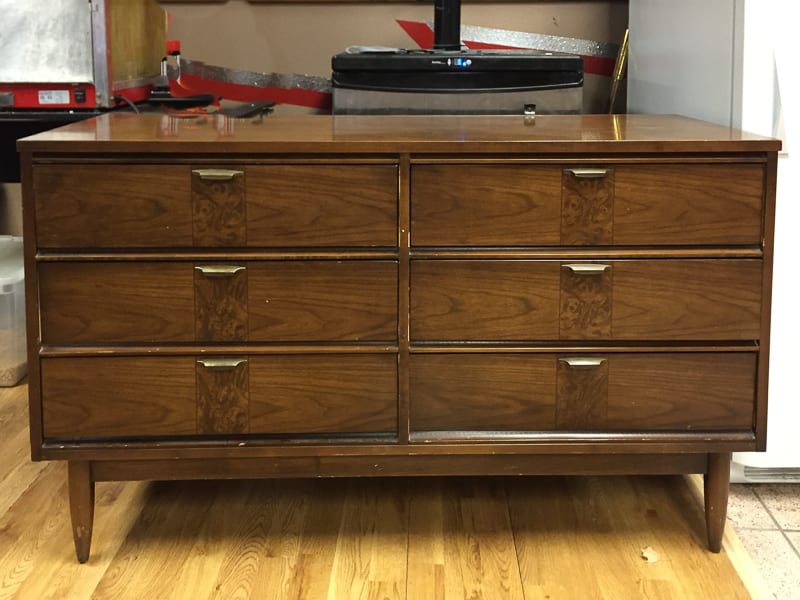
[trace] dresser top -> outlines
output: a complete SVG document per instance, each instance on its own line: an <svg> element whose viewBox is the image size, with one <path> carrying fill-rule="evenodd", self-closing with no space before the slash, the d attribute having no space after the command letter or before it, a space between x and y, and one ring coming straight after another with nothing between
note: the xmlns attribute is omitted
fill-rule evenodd
<svg viewBox="0 0 800 600"><path fill-rule="evenodd" d="M17 143L20 152L51 152L210 153L241 154L264 153L497 153L624 153L759 152L780 150L780 141L684 117L667 115L541 115L532 119L519 116L349 116L272 114L260 119L234 119L214 114L187 118L160 114L110 113L24 138Z"/></svg>

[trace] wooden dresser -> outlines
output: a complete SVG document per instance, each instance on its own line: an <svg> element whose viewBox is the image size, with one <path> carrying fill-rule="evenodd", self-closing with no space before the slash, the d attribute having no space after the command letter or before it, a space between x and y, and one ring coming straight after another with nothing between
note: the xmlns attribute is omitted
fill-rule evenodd
<svg viewBox="0 0 800 600"><path fill-rule="evenodd" d="M718 552L725 520L730 453L766 448L767 373L777 141L701 122L669 116L397 117L270 116L256 121L115 114L22 139L32 459L69 461L69 495L78 560L87 561L92 530L94 482L110 480L329 476L704 473L709 548Z"/></svg>

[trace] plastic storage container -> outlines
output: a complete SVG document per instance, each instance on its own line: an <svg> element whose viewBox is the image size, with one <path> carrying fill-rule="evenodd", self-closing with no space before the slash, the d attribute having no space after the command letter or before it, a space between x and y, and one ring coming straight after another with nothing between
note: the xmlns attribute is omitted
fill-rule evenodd
<svg viewBox="0 0 800 600"><path fill-rule="evenodd" d="M2 235L0 239L0 387L15 386L26 375L26 335L25 331L23 245L21 237Z"/></svg>

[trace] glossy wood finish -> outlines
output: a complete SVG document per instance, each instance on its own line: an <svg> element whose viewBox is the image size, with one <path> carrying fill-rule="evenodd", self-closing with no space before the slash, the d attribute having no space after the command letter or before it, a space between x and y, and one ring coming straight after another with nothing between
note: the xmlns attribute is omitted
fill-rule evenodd
<svg viewBox="0 0 800 600"><path fill-rule="evenodd" d="M537 246L568 245L587 246L759 244L761 239L762 192L764 169L762 165L700 164L642 164L589 163L566 166L479 164L466 169L462 164L418 165L412 171L412 208L413 240L414 246Z"/></svg>
<svg viewBox="0 0 800 600"><path fill-rule="evenodd" d="M42 378L44 436L59 438L102 438L177 435L193 435L196 431L197 413L195 391L195 361L188 357L136 358L115 358L93 357L83 358L46 359L41 362Z"/></svg>
<svg viewBox="0 0 800 600"><path fill-rule="evenodd" d="M42 360L43 389L47 399L44 405L44 435L48 438L131 438L135 437L240 434L264 434L288 436L302 434L395 433L397 426L397 360L395 354L371 355L358 354L314 355L245 356L72 358ZM87 371L94 375L91 381L82 377Z"/></svg>
<svg viewBox="0 0 800 600"><path fill-rule="evenodd" d="M211 261L194 264L195 340L205 340L215 342L241 342L249 340L248 286L248 270L246 264L224 263Z"/></svg>
<svg viewBox="0 0 800 600"><path fill-rule="evenodd" d="M379 246L392 247L397 245L397 167L393 165L293 165L275 165L247 167L248 182L247 187L248 245L271 247Z"/></svg>
<svg viewBox="0 0 800 600"><path fill-rule="evenodd" d="M118 114L21 140L31 352L31 440L33 457L90 463L90 479L564 473L717 472L714 455L764 446L773 210L777 141L678 117L584 115L535 119L468 117L277 117L231 124L216 115L188 120ZM724 484L708 485L711 548L721 530Z"/></svg>
<svg viewBox="0 0 800 600"><path fill-rule="evenodd" d="M195 264L189 262L45 263L41 268L43 342L49 344L98 342L121 343L126 342L321 341L388 341L396 339L397 305L397 263L385 261L303 261L233 262L209 261ZM222 275L203 275L202 269L220 267L240 270Z"/></svg>
<svg viewBox="0 0 800 600"><path fill-rule="evenodd" d="M187 168L179 166L149 165L128 165L123 169L112 169L91 165L36 165L33 171L33 184L36 206L35 229L39 248L123 248L155 246L172 247L187 247L192 245L193 227L190 181ZM124 198L119 196L124 189Z"/></svg>
<svg viewBox="0 0 800 600"><path fill-rule="evenodd" d="M247 245L247 211L245 177L244 169L225 169L221 180L213 177L214 169L192 169L191 178L191 196L193 223L193 245L198 246L221 247L241 247Z"/></svg>
<svg viewBox="0 0 800 600"><path fill-rule="evenodd" d="M249 270L248 296L250 340L289 341L395 341L397 336L397 263L386 261L299 261L251 263Z"/></svg>
<svg viewBox="0 0 800 600"><path fill-rule="evenodd" d="M244 434L250 431L249 373L250 369L247 358L236 357L225 359L217 359L218 365L200 360L196 361L196 383L197 417L196 433L201 435Z"/></svg>
<svg viewBox="0 0 800 600"><path fill-rule="evenodd" d="M433 354L411 356L410 378L411 427L413 431L435 430L541 430L554 428L555 400L553 396L555 377L552 356L492 354L480 355Z"/></svg>
<svg viewBox="0 0 800 600"><path fill-rule="evenodd" d="M718 244L757 244L761 242L762 228L763 190L765 171L762 165L723 164L705 165L652 165L622 166L615 168L614 179L615 184L614 242L636 245L647 245L660 243L713 245Z"/></svg>
<svg viewBox="0 0 800 600"><path fill-rule="evenodd" d="M521 155L532 158L556 154L585 156L594 153L633 156L654 153L664 156L676 153L715 154L775 152L780 149L780 141L714 124L672 115L538 115L533 125L522 117L460 116L301 116L281 115L259 121L237 120L232 136L220 137L218 126L227 120L223 116L200 119L163 118L159 115L115 114L72 124L62 129L32 136L19 143L21 152L93 153L124 152L153 155L173 153L213 154L218 164L220 157L261 156L287 153L281 157L308 154L317 157L338 153L348 155L384 153L413 153L427 161L432 153L451 153L457 156L477 153L479 157Z"/></svg>
<svg viewBox="0 0 800 600"><path fill-rule="evenodd" d="M194 272L191 263L138 262L134 263L71 263L43 263L39 268L40 273L42 342L50 344L69 344L93 342L183 342L194 341L195 323Z"/></svg>
<svg viewBox="0 0 800 600"><path fill-rule="evenodd" d="M414 246L494 246L557 245L559 241L559 221L561 190L560 169L557 165L547 166L513 165L415 165L411 173L411 212L412 242Z"/></svg>
<svg viewBox="0 0 800 600"><path fill-rule="evenodd" d="M591 169L562 169L562 177L560 242L564 245L609 245L614 243L615 198L614 169L608 167ZM625 243L625 238L620 238L617 243ZM658 243L657 239L649 243ZM586 173L590 176L581 176Z"/></svg>
<svg viewBox="0 0 800 600"><path fill-rule="evenodd" d="M503 353L463 355L452 353L413 355L411 365L411 421L413 430L504 430L535 437L536 431L679 431L750 430L753 426L754 394L757 357L755 353L635 353L511 354Z"/></svg>
<svg viewBox="0 0 800 600"><path fill-rule="evenodd" d="M284 165L254 166L221 163L222 168L199 164L171 165L79 166L45 165L35 168L34 182L37 198L37 229L40 247L65 248L97 247L120 248L151 247L254 247L397 246L397 168L392 165ZM66 190L66 194L54 194L52 190Z"/></svg>
<svg viewBox="0 0 800 600"><path fill-rule="evenodd" d="M290 356L251 357L250 396L250 431L283 435L336 433L397 433L397 357L392 354L378 355Z"/></svg>
<svg viewBox="0 0 800 600"><path fill-rule="evenodd" d="M411 339L415 341L453 340L496 340L500 341L576 339L663 340L733 340L758 339L760 331L762 262L757 260L643 260L561 263L555 261L415 260L411 266ZM579 271L585 264L606 265L605 271L585 273ZM567 265L578 265L575 273Z"/></svg>

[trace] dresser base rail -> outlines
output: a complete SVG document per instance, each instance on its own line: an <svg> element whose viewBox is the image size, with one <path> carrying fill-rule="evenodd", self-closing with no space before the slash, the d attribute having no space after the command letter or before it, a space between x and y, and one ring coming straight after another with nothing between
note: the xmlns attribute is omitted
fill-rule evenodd
<svg viewBox="0 0 800 600"><path fill-rule="evenodd" d="M699 473L704 475L705 510L708 546L713 553L720 551L727 509L731 452L722 453L682 454L502 455L356 456L325 456L272 459L268 458L157 460L124 460L68 461L68 485L73 534L77 558L82 564L88 560L93 526L94 500L94 483L100 481L273 478L416 476L445 476L484 475L488 476L559 475L659 475Z"/></svg>

